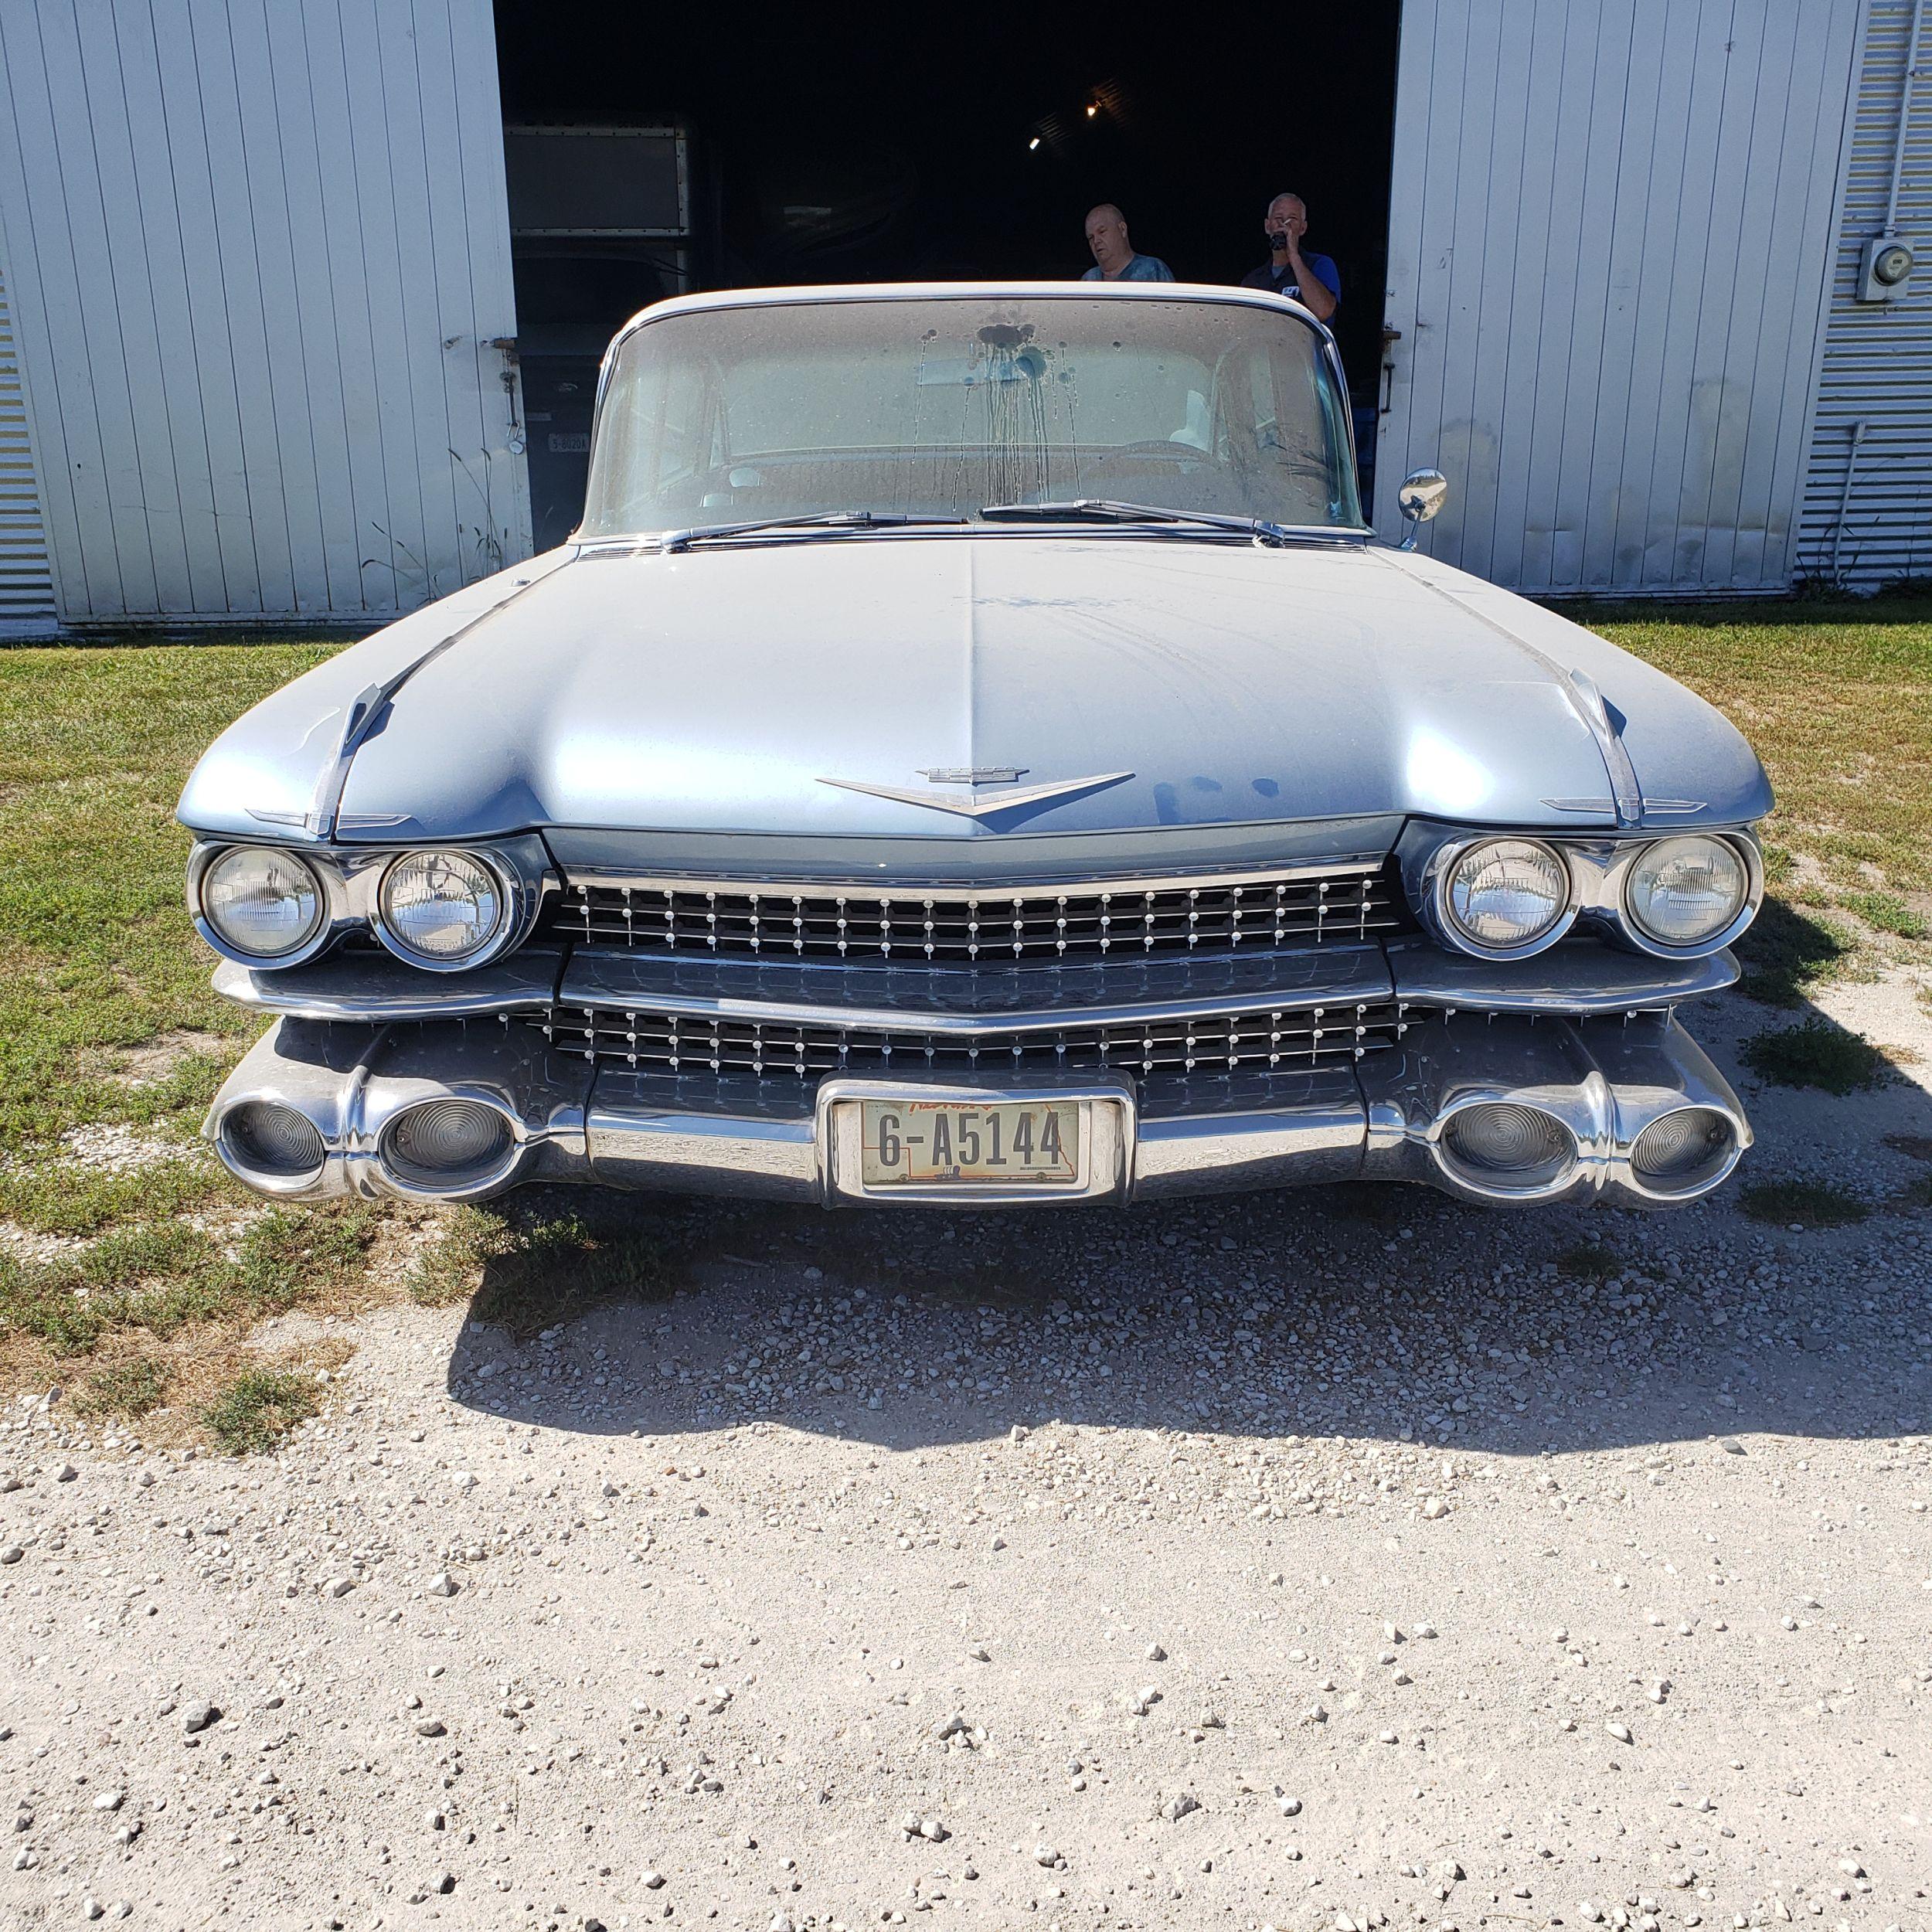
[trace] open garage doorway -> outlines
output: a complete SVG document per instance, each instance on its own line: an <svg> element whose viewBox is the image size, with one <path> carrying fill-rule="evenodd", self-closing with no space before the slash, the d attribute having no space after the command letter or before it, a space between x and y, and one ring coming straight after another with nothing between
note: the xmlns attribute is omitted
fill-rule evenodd
<svg viewBox="0 0 1932 1932"><path fill-rule="evenodd" d="M1179 280L1233 283L1267 258L1261 222L1270 196L1291 189L1309 204L1308 247L1335 260L1343 287L1335 328L1349 375L1365 461L1371 460L1380 373L1399 0L1362 0L1343 10L1297 5L1183 11L1067 5L1036 10L896 9L865 25L801 9L791 14L495 0L535 536L539 549L566 536L580 509L597 359L625 318L665 294L722 287L872 281L1076 277L1090 265L1083 221L1095 202L1119 204L1138 249L1165 260Z"/></svg>

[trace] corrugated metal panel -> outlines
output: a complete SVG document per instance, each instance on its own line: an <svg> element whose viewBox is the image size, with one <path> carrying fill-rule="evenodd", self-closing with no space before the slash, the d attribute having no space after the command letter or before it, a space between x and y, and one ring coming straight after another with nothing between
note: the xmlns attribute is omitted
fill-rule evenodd
<svg viewBox="0 0 1932 1932"><path fill-rule="evenodd" d="M53 589L29 431L29 423L19 368L3 264L0 264L0 625L10 631L54 628L56 616Z"/></svg>
<svg viewBox="0 0 1932 1932"><path fill-rule="evenodd" d="M486 0L15 0L0 8L0 220L9 237L22 353L36 403L44 508L64 617L362 617L413 607L528 552L530 526L517 401L502 341L515 334L493 17Z"/></svg>
<svg viewBox="0 0 1932 1932"><path fill-rule="evenodd" d="M1395 488L1409 469L1434 464L1454 485L1449 506L1421 538L1434 555L1530 592L1673 593L1783 589L1789 580L1835 195L1850 94L1860 0L1408 0L1402 17L1386 321L1402 336L1392 347L1377 465L1379 526L1398 531Z"/></svg>
<svg viewBox="0 0 1932 1932"><path fill-rule="evenodd" d="M1901 577L1932 575L1932 6L1926 9L1905 143L1898 212L1899 230L1916 243L1919 261L1904 301L1879 305L1855 300L1862 244L1883 229L1907 68L1912 60L1913 0L1870 0L1835 253L1812 440L1806 471L1798 570L1869 590ZM1852 466L1852 426L1866 426Z"/></svg>

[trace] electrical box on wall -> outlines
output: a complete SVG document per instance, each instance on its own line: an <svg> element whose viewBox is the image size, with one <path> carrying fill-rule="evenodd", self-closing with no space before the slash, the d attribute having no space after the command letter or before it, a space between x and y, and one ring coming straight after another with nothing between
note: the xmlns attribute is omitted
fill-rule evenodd
<svg viewBox="0 0 1932 1932"><path fill-rule="evenodd" d="M1912 243L1893 235L1884 235L1867 240L1862 252L1857 300L1865 303L1886 303L1902 300L1906 295L1915 264L1915 249Z"/></svg>

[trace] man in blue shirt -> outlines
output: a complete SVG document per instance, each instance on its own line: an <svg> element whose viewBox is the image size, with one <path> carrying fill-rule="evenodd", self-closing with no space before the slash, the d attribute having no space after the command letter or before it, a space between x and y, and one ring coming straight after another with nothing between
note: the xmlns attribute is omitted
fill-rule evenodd
<svg viewBox="0 0 1932 1932"><path fill-rule="evenodd" d="M1269 290L1300 302L1322 322L1330 322L1339 305L1339 277L1334 262L1325 254L1301 252L1300 242L1307 229L1306 207L1299 196L1284 192L1270 202L1264 224L1270 246L1270 261L1243 276L1241 286Z"/></svg>
<svg viewBox="0 0 1932 1932"><path fill-rule="evenodd" d="M1090 211L1086 220L1086 236L1096 264L1085 271L1083 280L1172 281L1175 279L1166 264L1158 258L1136 253L1131 246L1122 211L1113 204L1100 204Z"/></svg>

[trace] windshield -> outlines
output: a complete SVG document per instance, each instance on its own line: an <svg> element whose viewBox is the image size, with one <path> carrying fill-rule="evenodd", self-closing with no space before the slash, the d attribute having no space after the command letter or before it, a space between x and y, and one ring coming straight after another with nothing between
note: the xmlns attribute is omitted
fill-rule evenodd
<svg viewBox="0 0 1932 1932"><path fill-rule="evenodd" d="M977 521L983 507L1101 498L1325 529L1361 527L1345 410L1315 331L1287 311L1247 303L1046 296L789 302L677 313L636 329L619 349L600 412L581 537L593 540L756 519L852 512Z"/></svg>

